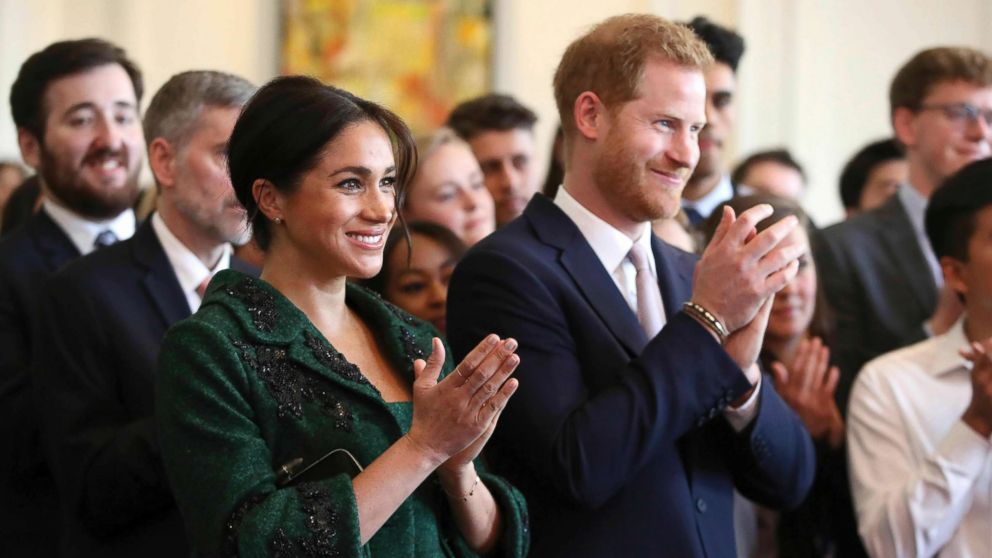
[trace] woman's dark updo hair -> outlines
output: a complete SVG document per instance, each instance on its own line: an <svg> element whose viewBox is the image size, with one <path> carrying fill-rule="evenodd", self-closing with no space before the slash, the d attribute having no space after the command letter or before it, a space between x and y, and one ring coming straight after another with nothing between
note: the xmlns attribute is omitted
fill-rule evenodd
<svg viewBox="0 0 992 558"><path fill-rule="evenodd" d="M397 209L402 201L402 195L416 167L416 149L409 129L399 117L384 107L323 83L313 78L301 76L278 77L260 88L244 108L233 130L228 147L228 165L233 187L239 201L247 211L256 242L263 250L267 249L271 238L268 219L260 212L251 188L257 179L266 179L282 192L290 193L298 187L303 176L316 166L326 146L347 127L362 122L375 122L386 132L393 147L396 170Z"/></svg>

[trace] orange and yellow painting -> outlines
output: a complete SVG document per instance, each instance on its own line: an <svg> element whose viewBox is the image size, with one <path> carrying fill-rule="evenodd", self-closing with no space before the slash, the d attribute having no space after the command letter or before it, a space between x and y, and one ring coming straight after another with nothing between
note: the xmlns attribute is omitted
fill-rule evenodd
<svg viewBox="0 0 992 558"><path fill-rule="evenodd" d="M491 24L488 0L283 0L282 73L313 75L323 81L384 105L397 112L417 134L440 127L455 103L487 92L490 88Z"/></svg>

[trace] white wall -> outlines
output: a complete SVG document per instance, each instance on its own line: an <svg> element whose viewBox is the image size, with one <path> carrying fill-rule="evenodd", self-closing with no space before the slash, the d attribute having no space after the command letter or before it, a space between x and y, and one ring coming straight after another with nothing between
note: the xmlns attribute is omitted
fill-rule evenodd
<svg viewBox="0 0 992 558"><path fill-rule="evenodd" d="M992 51L992 2L986 0L670 0L495 0L496 35L494 89L515 95L539 113L538 144L543 149L538 164L543 165L557 118L551 91L552 73L566 45L591 25L608 16L631 11L649 11L680 21L701 13L718 22L738 28L749 44L739 71L738 129L733 156L775 145L787 145L806 166L812 183L806 202L818 223L828 224L841 216L836 180L841 166L852 152L867 141L888 134L886 90L894 70L920 48L940 44L964 44ZM278 0L0 0L0 158L18 156L8 105L9 89L24 58L55 40L99 35L122 45L143 68L149 97L172 73L193 68L222 69L261 83L277 74L280 24Z"/></svg>

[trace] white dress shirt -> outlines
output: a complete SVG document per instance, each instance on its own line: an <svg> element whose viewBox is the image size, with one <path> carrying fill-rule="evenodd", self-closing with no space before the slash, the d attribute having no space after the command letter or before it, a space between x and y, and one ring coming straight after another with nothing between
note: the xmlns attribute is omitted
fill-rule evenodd
<svg viewBox="0 0 992 558"><path fill-rule="evenodd" d="M135 233L136 221L133 211L129 209L124 211L116 217L108 220L96 221L84 218L46 198L43 202L43 209L70 239L81 255L86 255L94 251L96 237L105 230L113 231L119 241L130 238Z"/></svg>
<svg viewBox="0 0 992 558"><path fill-rule="evenodd" d="M848 413L847 437L851 483L861 537L871 555L881 557L941 556L955 558L987 558L992 556L992 460L992 444L960 420L971 400L970 365L957 351L967 345L962 319L946 333L871 360L861 371L852 390Z"/></svg>
<svg viewBox="0 0 992 558"><path fill-rule="evenodd" d="M625 234L595 215L572 197L564 187L559 187L554 202L575 224L606 270L610 272L615 284L635 315L637 311L636 280L636 270L627 256L635 241ZM724 412L726 417L734 429L738 431L742 430L750 423L757 411L757 403L760 386L760 379L748 400L736 409L727 408ZM657 282L657 270L651 246L651 225L646 221L636 242L644 247L648 257L650 270ZM664 307L661 316L665 316Z"/></svg>
<svg viewBox="0 0 992 558"><path fill-rule="evenodd" d="M175 273L181 288L189 304L191 312L196 312L202 301L197 289L203 281L220 271L226 269L230 266L231 248L229 244L224 243L222 255L212 269L207 268L200 259L185 246L167 227L160 215L156 211L151 218L151 224Z"/></svg>

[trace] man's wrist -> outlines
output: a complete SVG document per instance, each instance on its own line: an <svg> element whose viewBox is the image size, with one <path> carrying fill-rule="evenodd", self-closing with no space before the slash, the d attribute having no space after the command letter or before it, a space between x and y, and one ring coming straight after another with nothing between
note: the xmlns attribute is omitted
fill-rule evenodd
<svg viewBox="0 0 992 558"><path fill-rule="evenodd" d="M721 345L726 342L729 332L719 317L698 303L693 301L688 301L683 304L683 311L707 329Z"/></svg>

